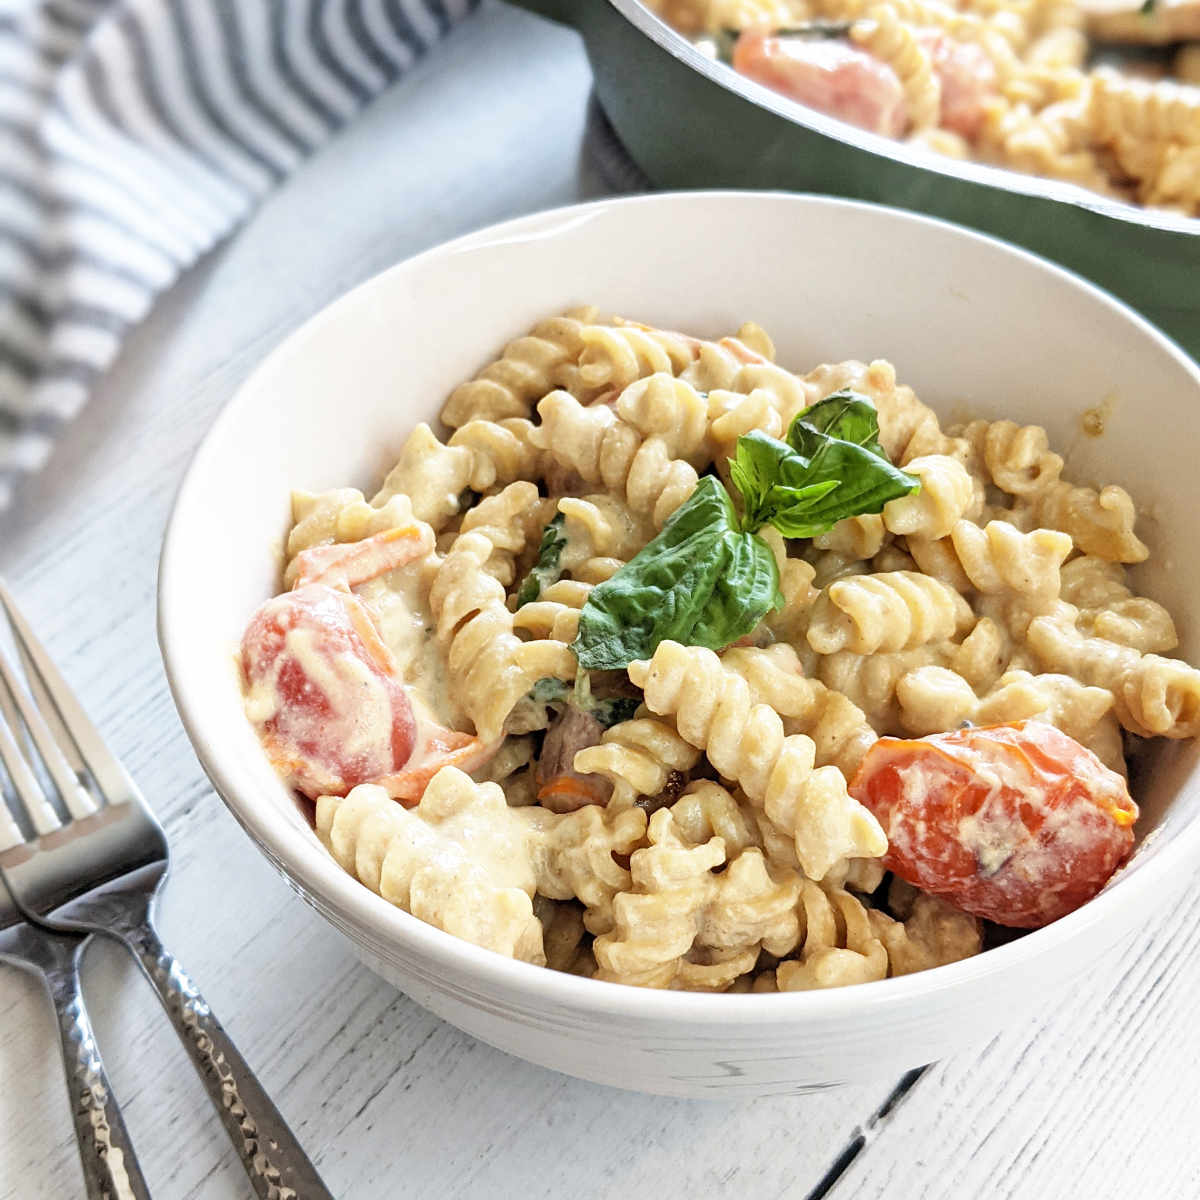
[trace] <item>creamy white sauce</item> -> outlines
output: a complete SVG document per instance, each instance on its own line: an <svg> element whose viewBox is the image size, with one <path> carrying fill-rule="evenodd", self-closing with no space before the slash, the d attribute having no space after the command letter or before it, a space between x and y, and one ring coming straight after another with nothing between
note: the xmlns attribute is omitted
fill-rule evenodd
<svg viewBox="0 0 1200 1200"><path fill-rule="evenodd" d="M434 622L426 600L427 591L422 578L428 564L422 561L406 565L355 589L375 615L382 639L393 653L401 676L417 709L423 707L425 718L447 727L462 728L465 723L464 714L452 697L444 657L434 635Z"/></svg>
<svg viewBox="0 0 1200 1200"><path fill-rule="evenodd" d="M382 760L382 770L387 771L391 764L393 710L388 689L378 675L354 654L331 655L319 648L313 630L297 626L287 632L284 652L276 660L275 676L279 665L291 658L295 661L311 685L328 699L331 712L328 717L308 716L305 709L293 708L289 723L295 730L339 749L346 757Z"/></svg>

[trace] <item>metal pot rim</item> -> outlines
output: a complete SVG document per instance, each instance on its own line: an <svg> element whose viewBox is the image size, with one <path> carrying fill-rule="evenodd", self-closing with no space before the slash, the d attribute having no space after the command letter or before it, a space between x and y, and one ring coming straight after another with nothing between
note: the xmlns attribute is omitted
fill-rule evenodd
<svg viewBox="0 0 1200 1200"><path fill-rule="evenodd" d="M1171 234L1200 235L1200 219L1117 201L1074 184L969 160L957 160L862 130L789 99L735 72L732 68L701 53L682 35L657 17L638 0L606 0L619 15L662 50L722 89L810 132L850 146L872 156L883 158L919 171L965 180L994 191L1052 200L1135 227L1159 230Z"/></svg>

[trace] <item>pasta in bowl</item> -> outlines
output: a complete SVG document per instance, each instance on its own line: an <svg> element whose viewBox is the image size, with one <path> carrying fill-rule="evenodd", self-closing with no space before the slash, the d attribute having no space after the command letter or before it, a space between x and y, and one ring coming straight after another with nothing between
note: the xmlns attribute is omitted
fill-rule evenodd
<svg viewBox="0 0 1200 1200"><path fill-rule="evenodd" d="M1174 613L1187 651L1187 580L1142 575L1165 543L1127 500L1128 460L1106 472L1105 436L1056 454L1080 419L1121 430L1125 356L1137 353L1142 392L1169 398L1197 385L1184 360L1095 291L1026 257L931 222L824 200L731 196L653 198L535 219L406 265L347 298L274 355L218 424L183 491L163 559L163 648L186 722L218 788L266 851L376 968L455 1023L522 1055L593 1078L683 1094L791 1090L920 1061L991 1029L1017 1001L1014 979L1033 968L1051 991L1135 928L1139 894L1189 842L1193 671L1169 653ZM958 359L906 317L854 317L850 303L870 273L819 290L848 320L833 334L811 315L787 329L796 287L769 267L716 314L664 284L638 309L619 281L649 244L679 244L737 216L736 253L764 263L765 241L788 230L790 260L830 280L821 247L852 235L864 253L902 233L929 261L956 250L952 295L970 296L971 322L943 303L938 318L963 333L1035 286L1062 314L1059 344L1043 355L1033 314ZM268 516L233 538L238 575L222 573L222 667L207 704L186 676L196 639L176 640L184 559L221 524L219 467L240 453ZM414 299L466 262L500 272L518 260L530 277L525 335L509 313L478 313L487 336L460 347L462 309L423 315ZM934 770L958 771L971 754L970 779L998 778L968 813L900 811ZM599 282L604 309L545 316L564 300L557 261L568 249ZM352 454L334 448L347 414L327 411L343 353L368 395L353 406ZM935 878L917 828L936 830L985 870ZM453 361L389 371L394 319ZM1085 858L1084 869L1039 877L1033 901L1008 885L1029 866L1012 819L1047 864ZM910 387L875 345L903 366L905 346L940 358L948 384ZM1080 401L1070 414L1013 386L1032 363ZM1132 794L1152 835L1130 862ZM1039 814L1017 765L1039 754ZM1125 763L1125 732L1166 747ZM963 274L963 255L981 254L987 287ZM285 449L266 451L285 395ZM1149 480L1160 522L1181 511ZM1054 923L1014 942L989 922L1025 927ZM736 318L760 311L781 345ZM286 520L278 502L303 485ZM245 633L237 673L227 657ZM510 344L489 367L480 352Z"/></svg>
<svg viewBox="0 0 1200 1200"><path fill-rule="evenodd" d="M1137 809L1127 793L1125 741L1200 733L1200 671L1164 654L1179 644L1169 611L1129 588L1125 568L1148 557L1126 490L1070 483L1041 426L977 419L948 429L884 361L824 363L800 374L776 364L772 340L754 323L710 341L586 309L546 318L450 395L441 413L446 439L418 424L373 500L352 489L295 493L284 577L293 587L258 610L242 641L247 713L284 778L315 802L316 831L340 864L380 896L437 927L500 953L618 983L712 991L801 989L862 982L956 961L981 950L980 914L1010 926L1040 926L1091 898L1131 852Z"/></svg>

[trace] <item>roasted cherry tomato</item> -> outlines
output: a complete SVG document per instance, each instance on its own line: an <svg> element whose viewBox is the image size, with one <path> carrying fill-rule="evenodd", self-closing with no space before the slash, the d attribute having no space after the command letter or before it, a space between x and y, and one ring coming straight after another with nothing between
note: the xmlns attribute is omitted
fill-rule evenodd
<svg viewBox="0 0 1200 1200"><path fill-rule="evenodd" d="M774 36L759 30L747 30L738 37L731 63L738 72L782 94L829 115L884 136L899 137L907 125L907 106L902 83L889 65L847 42L833 39L811 40Z"/></svg>
<svg viewBox="0 0 1200 1200"><path fill-rule="evenodd" d="M1137 809L1122 778L1072 738L1044 722L1029 720L1007 725L973 728L911 740L884 737L872 745L851 785L851 793L877 816L889 839L884 865L915 886L946 898L968 912L1007 926L1040 927L1069 913L1093 897L1131 852Z"/></svg>
<svg viewBox="0 0 1200 1200"><path fill-rule="evenodd" d="M414 713L392 657L363 603L350 591L312 583L269 600L256 611L243 635L241 659L247 690L247 713L258 727L272 762L295 788L314 798L324 794L343 794L357 784L399 771L410 759L416 734Z"/></svg>
<svg viewBox="0 0 1200 1200"><path fill-rule="evenodd" d="M971 140L978 136L985 118L986 102L998 93L996 69L985 50L976 43L959 41L938 30L927 29L915 32L916 41L930 54L931 64L941 86L940 125Z"/></svg>

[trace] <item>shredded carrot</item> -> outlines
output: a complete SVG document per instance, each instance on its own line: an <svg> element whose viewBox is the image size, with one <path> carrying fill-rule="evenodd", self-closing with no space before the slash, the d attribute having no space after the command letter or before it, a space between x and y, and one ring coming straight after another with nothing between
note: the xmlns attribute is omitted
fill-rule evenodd
<svg viewBox="0 0 1200 1200"><path fill-rule="evenodd" d="M348 589L428 554L433 547L433 532L427 525L411 524L384 531L358 541L318 546L302 551L296 558L297 574L293 589L314 583L323 583L332 587Z"/></svg>
<svg viewBox="0 0 1200 1200"><path fill-rule="evenodd" d="M408 765L402 770L372 781L385 789L391 797L410 807L418 803L432 778L444 767L453 766L468 772L476 769L488 761L500 747L498 742L484 743L474 736L458 731L437 727L427 737L419 763Z"/></svg>
<svg viewBox="0 0 1200 1200"><path fill-rule="evenodd" d="M770 360L747 346L738 338L731 336L721 337L718 344L729 350L741 361L748 364L768 364Z"/></svg>
<svg viewBox="0 0 1200 1200"><path fill-rule="evenodd" d="M387 675L396 675L397 665L390 647L384 642L371 613L357 597L349 593L344 594L346 610L352 626L362 641L365 651L380 671Z"/></svg>
<svg viewBox="0 0 1200 1200"><path fill-rule="evenodd" d="M564 800L574 803L582 801L583 804L600 804L604 802L603 790L589 777L581 777L569 774L563 774L548 781L540 787L537 793L537 799L543 802L547 800Z"/></svg>

